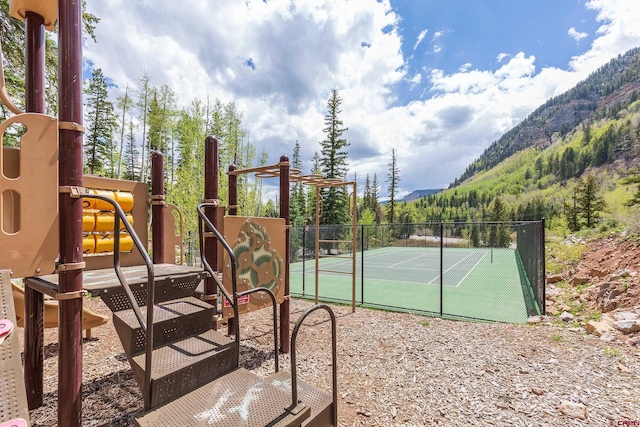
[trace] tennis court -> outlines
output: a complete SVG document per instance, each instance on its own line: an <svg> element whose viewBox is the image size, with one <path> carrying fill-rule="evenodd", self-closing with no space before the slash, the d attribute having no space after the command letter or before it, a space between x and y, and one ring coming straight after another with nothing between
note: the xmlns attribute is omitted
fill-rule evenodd
<svg viewBox="0 0 640 427"><path fill-rule="evenodd" d="M525 322L529 315L539 311L533 297L533 293L517 251L506 248L447 248L441 253L440 248L422 247L386 247L358 252L356 260L356 300L359 305L451 317L504 322ZM319 299L350 303L352 292L352 277L347 273L351 271L351 258L333 256L320 258L320 270L333 270L319 273ZM315 259L290 264L291 295L309 298L315 297Z"/></svg>

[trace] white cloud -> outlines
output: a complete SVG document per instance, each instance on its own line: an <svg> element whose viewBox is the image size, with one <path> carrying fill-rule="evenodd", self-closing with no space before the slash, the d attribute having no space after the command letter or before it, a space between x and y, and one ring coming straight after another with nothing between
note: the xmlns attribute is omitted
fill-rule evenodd
<svg viewBox="0 0 640 427"><path fill-rule="evenodd" d="M417 39L413 47L413 50L416 50L419 45L422 41L426 35L428 31L428 29L423 29L425 30L421 31L417 38Z"/></svg>
<svg viewBox="0 0 640 427"><path fill-rule="evenodd" d="M386 192L385 179L392 148L396 148L401 176L400 191L447 186L490 144L553 95L568 89L613 57L640 44L640 27L636 22L640 12L640 2L633 0L590 0L587 6L596 11L601 25L591 46L582 54L572 58L566 69L536 67L535 57L525 52L496 55L500 67L494 71L473 69L463 61L459 71L448 74L437 67L414 75L402 53L402 39L397 30L401 19L386 0L300 0L296 2L285 0L210 3L198 0L130 2L123 0L88 2L89 10L102 19L96 30L99 44L87 43L84 54L122 89L146 69L153 85L167 84L176 91L183 106L196 98L219 98L225 102L233 101L244 114L243 123L258 151L266 150L275 164L281 154L291 155L296 139L300 142L307 173L314 153L319 150L327 99L331 90L336 87L344 100L341 117L348 130L350 178L356 171L359 178L377 173L383 196ZM428 98L403 105L394 89L400 83L427 93ZM447 29L432 34L433 52L440 51ZM425 29L413 46L417 47L427 34ZM244 64L250 57L255 69Z"/></svg>
<svg viewBox="0 0 640 427"><path fill-rule="evenodd" d="M585 7L597 11L597 19L601 24L596 33L597 35L589 50L583 54L571 59L570 68L583 78L612 58L632 48L640 45L640 28L637 17L640 16L640 2L633 0L620 0L613 2L606 0L590 0Z"/></svg>
<svg viewBox="0 0 640 427"><path fill-rule="evenodd" d="M496 58L496 59L498 62L502 62L502 61L512 55L505 53L500 53Z"/></svg>
<svg viewBox="0 0 640 427"><path fill-rule="evenodd" d="M574 27L571 27L568 31L568 35L574 39L579 42L579 41L588 36L588 33L582 32L577 31Z"/></svg>

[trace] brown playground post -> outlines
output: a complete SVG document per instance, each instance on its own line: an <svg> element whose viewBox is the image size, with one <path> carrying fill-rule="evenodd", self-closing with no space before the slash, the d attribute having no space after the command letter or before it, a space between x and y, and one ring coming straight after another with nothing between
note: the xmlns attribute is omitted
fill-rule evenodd
<svg viewBox="0 0 640 427"><path fill-rule="evenodd" d="M43 324L44 308L44 295L26 286L25 293L25 312L29 314L26 318L24 335L25 345L25 366L24 373L29 410L42 406L43 398L44 343L43 338L44 328ZM25 19L26 44L25 53L25 109L27 113L45 113L45 94L44 73L45 51L44 18L35 12L27 12Z"/></svg>
<svg viewBox="0 0 640 427"><path fill-rule="evenodd" d="M281 155L279 165L280 170L279 177L280 199L279 207L280 213L280 217L285 220L285 250L284 271L285 287L284 291L285 299L280 305L280 335L281 351L288 354L290 350L290 339L289 335L290 327L290 314L289 310L290 302L290 285L289 281L290 265L290 206L290 167L289 158L285 155Z"/></svg>
<svg viewBox="0 0 640 427"><path fill-rule="evenodd" d="M82 50L82 33L81 2L77 0L59 0L58 7L59 114L60 124L72 125L59 129L59 186L83 186L83 167L82 158L83 130L72 124L83 125ZM59 301L59 352L58 375L58 425L68 427L79 427L82 423L82 297ZM59 293L81 292L83 283L83 271L80 264L83 260L83 243L82 230L83 200L79 198L72 198L70 193L60 192L59 197L60 237L60 264L70 266L59 271Z"/></svg>
<svg viewBox="0 0 640 427"><path fill-rule="evenodd" d="M151 156L152 168L151 176L152 186L152 191L151 195L152 203L152 246L153 264L165 263L164 244L164 220L163 209L165 205L164 197L164 173L163 154L158 151L154 151ZM176 261L172 259L172 264Z"/></svg>
<svg viewBox="0 0 640 427"><path fill-rule="evenodd" d="M211 135L206 137L205 142L205 151L204 194L205 202L219 203L218 196L218 140ZM217 258L218 240L204 239L204 246L205 255L214 271L218 271ZM212 295L217 294L217 288L215 280L208 276L205 280L205 295ZM216 212L216 208L206 207L204 211L207 217L218 230L219 225Z"/></svg>
<svg viewBox="0 0 640 427"><path fill-rule="evenodd" d="M234 174L228 173L228 197L229 201L228 212L229 215L237 215L238 209L238 176ZM230 316L228 320L228 333L229 335L233 334L234 328L234 323L238 320ZM230 165L227 171L232 172L238 169L236 165Z"/></svg>

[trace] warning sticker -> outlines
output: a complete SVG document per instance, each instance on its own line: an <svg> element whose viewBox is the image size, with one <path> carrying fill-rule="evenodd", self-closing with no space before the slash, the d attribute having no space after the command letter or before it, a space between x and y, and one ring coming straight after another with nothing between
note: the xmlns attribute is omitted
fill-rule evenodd
<svg viewBox="0 0 640 427"><path fill-rule="evenodd" d="M244 304L248 304L249 300L249 295L245 295L238 298L238 303L239 305ZM230 300L225 299L225 304L224 302L225 307L230 307L231 305L229 301Z"/></svg>

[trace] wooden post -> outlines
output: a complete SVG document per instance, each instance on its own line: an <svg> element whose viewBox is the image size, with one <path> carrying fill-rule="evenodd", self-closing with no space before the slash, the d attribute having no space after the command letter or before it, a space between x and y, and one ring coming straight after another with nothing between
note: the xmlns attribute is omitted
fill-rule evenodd
<svg viewBox="0 0 640 427"><path fill-rule="evenodd" d="M153 264L165 263L164 244L164 217L163 213L164 203L164 173L163 154L158 151L154 151L151 156L152 168L151 174L152 188L152 246ZM172 264L176 261L172 259Z"/></svg>
<svg viewBox="0 0 640 427"><path fill-rule="evenodd" d="M44 328L43 320L44 312L44 295L26 285L25 292L25 324L24 338L25 342L24 362L25 364L24 373L28 405L30 410L42 406L43 398L44 344L43 338ZM44 75L45 51L44 18L33 12L27 12L25 20L26 39L25 60L25 111L31 113L46 113Z"/></svg>
<svg viewBox="0 0 640 427"><path fill-rule="evenodd" d="M238 209L237 203L238 203L238 176L230 173L238 169L236 165L230 165L228 169L229 172L228 191L229 206L228 207L229 211L229 215L237 215ZM234 318L229 318L227 326L228 328L228 335L232 335L234 332L234 322L239 321Z"/></svg>
<svg viewBox="0 0 640 427"><path fill-rule="evenodd" d="M59 352L58 375L58 425L68 427L81 427L82 419L82 298L59 301ZM82 36L81 0L58 0L58 10L59 114L60 123L70 122L82 125L83 121ZM72 198L70 193L60 193L59 198L60 244L60 264L80 263L83 259L82 220L83 202L81 198ZM83 133L79 130L60 129L59 134L59 186L83 186ZM66 269L59 272L59 289L62 293L82 291L83 280L82 269Z"/></svg>
<svg viewBox="0 0 640 427"><path fill-rule="evenodd" d="M289 264L290 260L290 231L289 227L290 223L290 167L289 158L284 155L280 157L279 167L280 207L279 205L280 217L285 220L285 249L284 272L284 300L280 305L280 335L281 351L288 354L290 350L290 339L289 335L290 327L290 268Z"/></svg>

